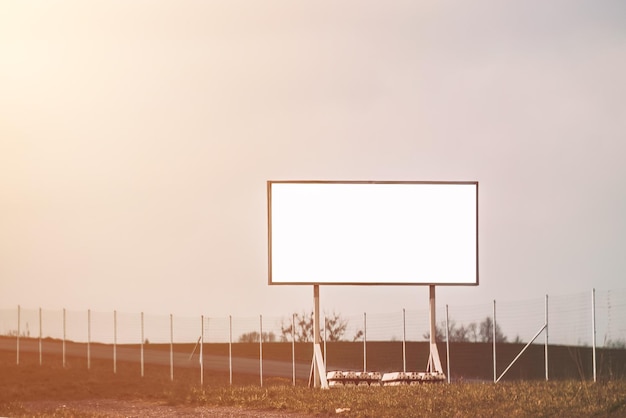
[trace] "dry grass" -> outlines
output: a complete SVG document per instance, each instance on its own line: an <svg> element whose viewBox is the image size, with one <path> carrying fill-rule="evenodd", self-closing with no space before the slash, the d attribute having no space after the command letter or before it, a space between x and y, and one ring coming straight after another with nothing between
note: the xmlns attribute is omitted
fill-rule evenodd
<svg viewBox="0 0 626 418"><path fill-rule="evenodd" d="M249 382L240 376L236 386L229 386L227 376L207 372L204 387L199 387L197 369L176 370L175 381L169 381L169 367L157 366L146 366L146 377L140 378L138 363L119 363L115 375L110 361L93 360L91 370L87 370L84 359L70 358L65 369L52 360L40 367L36 354L23 354L20 366L16 366L14 353L0 352L0 416L30 416L34 414L23 405L30 401L66 401L94 399L140 400L170 405L193 406L201 405L232 406L264 411L291 411L322 416L335 415L336 408L351 408L344 415L354 417L412 417L431 416L454 417L464 416L483 417L518 416L608 416L617 417L626 416L626 381L618 380L594 384L588 382L568 381L501 383L496 385L489 383L470 383L442 384L396 387L363 387L339 388L326 391L307 389L303 381L293 388L289 379L272 378L264 380L264 387L258 387L258 376L249 376ZM38 416L69 416L57 411Z"/></svg>

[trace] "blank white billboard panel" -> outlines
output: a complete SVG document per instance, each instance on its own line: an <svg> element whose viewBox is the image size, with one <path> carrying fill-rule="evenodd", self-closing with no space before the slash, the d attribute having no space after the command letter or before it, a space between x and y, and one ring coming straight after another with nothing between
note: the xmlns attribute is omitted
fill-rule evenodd
<svg viewBox="0 0 626 418"><path fill-rule="evenodd" d="M478 285L478 245L477 232L478 182L312 182L268 181L269 258L269 284L409 284Z"/></svg>

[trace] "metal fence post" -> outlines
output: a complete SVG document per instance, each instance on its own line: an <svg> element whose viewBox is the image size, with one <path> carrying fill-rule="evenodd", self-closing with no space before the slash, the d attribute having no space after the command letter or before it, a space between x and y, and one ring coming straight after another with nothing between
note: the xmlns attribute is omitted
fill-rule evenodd
<svg viewBox="0 0 626 418"><path fill-rule="evenodd" d="M493 375L494 383L497 383L497 374L496 351L496 301L494 298L493 305L493 322L492 326L493 326L492 332L493 344Z"/></svg>
<svg viewBox="0 0 626 418"><path fill-rule="evenodd" d="M591 307L592 313L591 311L592 319L592 354L593 368L592 366L593 372L593 381L595 382L597 381L596 358L596 330L595 307L595 287L592 291L592 301Z"/></svg>
<svg viewBox="0 0 626 418"><path fill-rule="evenodd" d="M546 295L546 321L545 319L546 325L546 343L545 352L546 376L546 380L547 382L549 378L548 367L548 295Z"/></svg>
<svg viewBox="0 0 626 418"><path fill-rule="evenodd" d="M87 352L87 367L89 371L91 364L91 352L90 348L91 340L91 310L89 309L87 313L88 315L87 320L88 324L88 331Z"/></svg>
<svg viewBox="0 0 626 418"><path fill-rule="evenodd" d="M233 373L232 352L232 315L229 315L229 383L232 387L233 381Z"/></svg>
<svg viewBox="0 0 626 418"><path fill-rule="evenodd" d="M116 362L117 358L117 313L115 309L113 312L113 329L114 333L113 352L113 371L115 375L117 371L117 366Z"/></svg>
<svg viewBox="0 0 626 418"><path fill-rule="evenodd" d="M173 316L174 315L170 314L170 380L173 381L174 379L174 362L173 343L174 345L173 338Z"/></svg>
<svg viewBox="0 0 626 418"><path fill-rule="evenodd" d="M448 306L447 303L445 307L446 309L445 325L446 329L446 355L447 375L447 383L450 383L450 359L449 338L449 317Z"/></svg>
<svg viewBox="0 0 626 418"><path fill-rule="evenodd" d="M261 388L263 385L263 326L262 315L260 315L260 329L259 350L259 357L260 384Z"/></svg>
<svg viewBox="0 0 626 418"><path fill-rule="evenodd" d="M403 357L403 372L406 372L406 318L405 309L404 307L402 311L403 329L402 349Z"/></svg>
<svg viewBox="0 0 626 418"><path fill-rule="evenodd" d="M203 358L203 354L204 332L204 317L205 316L201 315L201 328L200 349L199 359L200 367L200 381L202 387L203 385L204 377Z"/></svg>
<svg viewBox="0 0 626 418"><path fill-rule="evenodd" d="M39 344L38 342L39 348L39 364L41 367L42 363L42 310L40 306L39 311Z"/></svg>
<svg viewBox="0 0 626 418"><path fill-rule="evenodd" d="M144 377L144 314L145 313L141 312L140 317L141 338L140 343L140 367L141 377Z"/></svg>
<svg viewBox="0 0 626 418"><path fill-rule="evenodd" d="M364 321L363 326L364 324L363 341L363 371L366 372L367 370L367 352L366 348L367 338L367 329L366 312L364 312Z"/></svg>
<svg viewBox="0 0 626 418"><path fill-rule="evenodd" d="M19 365L20 361L20 335L21 329L20 331L21 315L21 309L20 305L18 305L17 310L17 325L16 346L16 364Z"/></svg>
<svg viewBox="0 0 626 418"><path fill-rule="evenodd" d="M63 330L62 351L62 363L64 369L66 366L66 310L67 309L63 308Z"/></svg>

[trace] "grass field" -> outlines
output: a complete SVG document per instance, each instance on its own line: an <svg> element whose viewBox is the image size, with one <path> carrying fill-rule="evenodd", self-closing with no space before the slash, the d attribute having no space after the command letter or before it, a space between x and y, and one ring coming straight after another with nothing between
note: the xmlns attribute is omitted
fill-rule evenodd
<svg viewBox="0 0 626 418"><path fill-rule="evenodd" d="M59 362L49 362L40 367L36 353L23 353L19 367L15 363L15 353L0 351L0 416L73 416L77 414L61 415L55 410L34 413L25 406L32 401L51 401L62 402L93 399L144 400L167 405L193 406L197 405L232 406L259 411L291 411L303 414L322 416L336 415L337 408L350 408L340 416L371 417L471 416L475 417L528 416L606 416L617 417L626 416L626 381L619 380L596 383L572 381L485 383L426 384L415 386L393 387L354 387L317 390L306 388L306 382L300 381L294 388L288 378L267 378L262 388L258 384L258 376L240 377L237 385L229 386L227 376L207 372L204 387L199 387L196 369L178 370L175 381L169 381L169 368L155 365L147 366L145 378L139 376L136 363L120 363L114 375L109 361L95 359L88 371L82 361L68 360L68 367L62 368Z"/></svg>

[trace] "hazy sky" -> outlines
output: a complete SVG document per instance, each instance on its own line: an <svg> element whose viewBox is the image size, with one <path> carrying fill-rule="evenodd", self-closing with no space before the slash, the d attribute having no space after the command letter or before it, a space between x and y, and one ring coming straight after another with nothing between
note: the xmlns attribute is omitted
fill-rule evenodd
<svg viewBox="0 0 626 418"><path fill-rule="evenodd" d="M623 0L503 1L281 1L193 0L23 1L0 0L0 308L27 307L110 310L188 315L280 315L312 308L312 287L267 285L267 179L479 181L480 286L438 288L438 303L460 304L542 297L546 295L625 287L626 269L626 4ZM428 299L426 287L321 287L322 306L348 313L425 307Z"/></svg>

